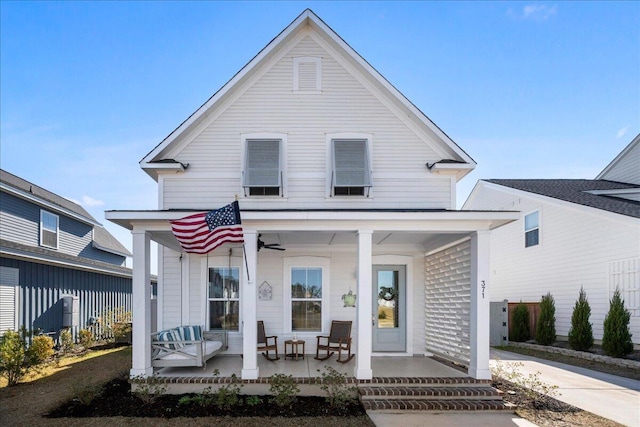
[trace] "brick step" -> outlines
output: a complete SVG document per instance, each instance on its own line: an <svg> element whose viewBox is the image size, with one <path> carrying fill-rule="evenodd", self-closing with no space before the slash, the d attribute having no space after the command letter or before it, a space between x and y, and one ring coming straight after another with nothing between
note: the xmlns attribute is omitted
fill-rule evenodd
<svg viewBox="0 0 640 427"><path fill-rule="evenodd" d="M463 400L430 400L404 399L400 400L392 399L376 399L374 400L362 400L362 404L365 410L370 411L387 411L391 410L412 411L514 411L512 407L504 404L502 400L479 400L475 399Z"/></svg>
<svg viewBox="0 0 640 427"><path fill-rule="evenodd" d="M361 387L377 386L396 387L419 385L428 385L440 387L457 387L461 386L478 387L491 387L491 380L478 380L468 377L375 377L370 380L356 380L356 383Z"/></svg>
<svg viewBox="0 0 640 427"><path fill-rule="evenodd" d="M460 386L456 387L444 387L410 386L380 387L362 386L358 388L361 400L374 400L380 398L390 400L400 400L404 399L423 400L462 400L466 399L483 400L502 400L501 394L494 388L485 386L477 387Z"/></svg>

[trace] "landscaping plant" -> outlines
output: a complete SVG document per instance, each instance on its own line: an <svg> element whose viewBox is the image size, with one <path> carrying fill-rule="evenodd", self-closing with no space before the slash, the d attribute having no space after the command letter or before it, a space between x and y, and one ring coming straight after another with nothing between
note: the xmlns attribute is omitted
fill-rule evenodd
<svg viewBox="0 0 640 427"><path fill-rule="evenodd" d="M68 354L73 350L74 346L73 337L70 329L65 327L60 333L59 338L59 342L60 352L63 354Z"/></svg>
<svg viewBox="0 0 640 427"><path fill-rule="evenodd" d="M301 392L298 386L295 382L293 376L281 374L275 374L269 378L270 387L269 391L274 395L270 401L281 407L287 407L292 405L295 401L297 395Z"/></svg>
<svg viewBox="0 0 640 427"><path fill-rule="evenodd" d="M342 407L351 403L355 400L354 394L358 389L354 386L348 386L346 375L339 372L331 366L325 366L326 372L321 372L321 378L320 387L327 395L325 399L332 408Z"/></svg>
<svg viewBox="0 0 640 427"><path fill-rule="evenodd" d="M78 337L80 345L86 350L88 350L94 342L93 333L91 330L87 329L81 329L78 333Z"/></svg>
<svg viewBox="0 0 640 427"><path fill-rule="evenodd" d="M592 325L589 321L591 311L589 303L587 299L586 293L582 287L581 287L578 300L576 302L573 311L571 321L571 326L568 335L568 341L571 348L578 351L587 351L593 346L594 340L593 336Z"/></svg>
<svg viewBox="0 0 640 427"><path fill-rule="evenodd" d="M555 305L553 297L550 292L542 297L540 305L541 310L536 329L536 336L535 338L538 343L544 345L552 345L556 338L555 321Z"/></svg>
<svg viewBox="0 0 640 427"><path fill-rule="evenodd" d="M633 351L633 344L631 340L631 335L629 331L630 313L624 306L624 300L622 300L619 288L616 288L613 297L610 301L610 307L604 321L604 330L602 342L602 347L605 353L610 356L620 358L625 356Z"/></svg>
<svg viewBox="0 0 640 427"><path fill-rule="evenodd" d="M530 336L529 329L529 312L527 307L521 300L514 310L513 317L513 322L512 333L509 339L516 342L523 342L528 340Z"/></svg>
<svg viewBox="0 0 640 427"><path fill-rule="evenodd" d="M53 340L49 337L45 335L37 335L31 339L31 344L28 346L28 339L32 336L31 332L22 327L20 332L10 330L6 331L0 340L0 374L6 378L8 382L8 386L14 386L31 370L36 369L54 354L53 348L54 344Z"/></svg>

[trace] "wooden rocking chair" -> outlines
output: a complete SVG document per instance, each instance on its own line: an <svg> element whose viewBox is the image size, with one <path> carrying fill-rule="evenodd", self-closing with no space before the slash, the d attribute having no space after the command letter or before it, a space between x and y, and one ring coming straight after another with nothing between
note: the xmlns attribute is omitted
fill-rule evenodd
<svg viewBox="0 0 640 427"><path fill-rule="evenodd" d="M263 321L257 321L257 341L258 345L257 347L258 351L262 351L262 355L268 360L272 361L279 360L277 342L277 336L266 336L265 329ZM270 356L269 351L275 351L275 358Z"/></svg>
<svg viewBox="0 0 640 427"><path fill-rule="evenodd" d="M351 331L352 321L332 321L330 332L329 336L317 336L317 347L315 360L326 360L329 358L337 351L338 355L337 361L341 363L347 363L356 355L351 353L351 345L352 339L350 335ZM320 358L319 353L321 350L326 352L326 356ZM343 358L342 353L344 350L346 353L346 358Z"/></svg>

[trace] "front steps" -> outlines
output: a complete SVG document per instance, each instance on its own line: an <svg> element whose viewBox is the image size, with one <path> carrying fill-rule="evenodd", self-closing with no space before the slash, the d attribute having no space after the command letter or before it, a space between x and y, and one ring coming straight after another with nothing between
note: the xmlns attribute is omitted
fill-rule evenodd
<svg viewBox="0 0 640 427"><path fill-rule="evenodd" d="M469 378L387 378L377 377L365 383L361 382L358 386L359 397L365 410L372 411L485 411L498 411L513 410L504 404L501 394L491 386L489 380L476 380Z"/></svg>

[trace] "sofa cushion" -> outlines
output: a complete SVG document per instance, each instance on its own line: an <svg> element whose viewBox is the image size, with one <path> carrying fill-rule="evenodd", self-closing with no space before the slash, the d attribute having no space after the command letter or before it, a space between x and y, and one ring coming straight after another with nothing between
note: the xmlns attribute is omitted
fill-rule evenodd
<svg viewBox="0 0 640 427"><path fill-rule="evenodd" d="M201 326L197 325L195 326L181 326L176 328L181 340L184 341L198 341L202 340L202 330Z"/></svg>
<svg viewBox="0 0 640 427"><path fill-rule="evenodd" d="M181 340L180 335L176 329L162 331L157 334L157 340L163 342L167 342L163 346L169 349L175 349L180 348L184 345L179 342Z"/></svg>

